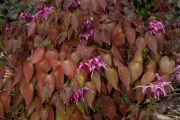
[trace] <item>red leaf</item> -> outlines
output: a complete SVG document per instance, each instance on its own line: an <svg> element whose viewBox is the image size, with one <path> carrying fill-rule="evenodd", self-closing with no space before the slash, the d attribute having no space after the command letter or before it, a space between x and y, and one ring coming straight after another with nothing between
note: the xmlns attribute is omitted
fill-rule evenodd
<svg viewBox="0 0 180 120"><path fill-rule="evenodd" d="M122 83L123 83L127 90L129 90L131 79L131 73L127 66L123 65L121 62L114 58L113 60L114 60L115 67L116 65L118 67L118 71L119 77Z"/></svg>
<svg viewBox="0 0 180 120"><path fill-rule="evenodd" d="M39 92L39 96L42 96L42 92L43 82L45 74L44 72L40 71L41 72L37 72L36 76L38 88Z"/></svg>
<svg viewBox="0 0 180 120"><path fill-rule="evenodd" d="M41 61L44 56L45 52L45 49L43 48L38 48L32 53L31 58L31 62L34 64L39 63L37 62Z"/></svg>
<svg viewBox="0 0 180 120"><path fill-rule="evenodd" d="M63 61L61 65L63 71L65 75L66 75L72 78L74 77L76 67L75 63L74 63L69 59L67 59Z"/></svg>
<svg viewBox="0 0 180 120"><path fill-rule="evenodd" d="M114 88L117 90L118 82L118 75L117 71L113 68L107 68L109 69L105 69L105 71L106 77L108 81L113 87Z"/></svg>
<svg viewBox="0 0 180 120"><path fill-rule="evenodd" d="M132 45L133 45L135 41L136 36L136 32L135 32L134 28L129 27L125 29L127 30L125 32L127 40L131 46Z"/></svg>
<svg viewBox="0 0 180 120"><path fill-rule="evenodd" d="M62 1L63 0L55 0L55 1L57 8L59 7Z"/></svg>
<svg viewBox="0 0 180 120"><path fill-rule="evenodd" d="M36 23L35 22L31 22L28 27L27 32L28 30L28 37L29 37L34 34L36 27Z"/></svg>
<svg viewBox="0 0 180 120"><path fill-rule="evenodd" d="M10 100L11 98L6 91L1 91L0 94L0 100L3 106L5 112L8 113L10 109Z"/></svg>
<svg viewBox="0 0 180 120"><path fill-rule="evenodd" d="M44 58L44 59L40 61L40 62L35 65L36 71L36 72L40 72L38 71L43 72L47 73L51 68L51 66L50 66L47 58Z"/></svg>
<svg viewBox="0 0 180 120"><path fill-rule="evenodd" d="M47 75L49 74L45 75L43 83L42 94L42 95L45 100L50 97L51 97L52 94L54 90L54 83L55 85L54 80L54 76L51 74Z"/></svg>
<svg viewBox="0 0 180 120"><path fill-rule="evenodd" d="M91 81L87 82L83 85L86 87L90 88L93 92L93 93L90 91L85 94L85 97L84 97L87 104L91 109L92 107L92 105L96 95L96 88L93 82Z"/></svg>
<svg viewBox="0 0 180 120"><path fill-rule="evenodd" d="M146 46L146 44L144 38L141 36L140 36L136 39L135 44L138 51L143 52L143 51Z"/></svg>
<svg viewBox="0 0 180 120"><path fill-rule="evenodd" d="M2 103L0 101L0 118L4 118L4 112Z"/></svg>
<svg viewBox="0 0 180 120"><path fill-rule="evenodd" d="M25 78L27 82L30 82L31 78L32 79L34 71L34 67L32 63L28 60L27 60L23 62L23 71Z"/></svg>
<svg viewBox="0 0 180 120"><path fill-rule="evenodd" d="M57 50L55 49L50 50L50 49L46 51L45 57L50 61L52 59L58 59L59 55Z"/></svg>
<svg viewBox="0 0 180 120"><path fill-rule="evenodd" d="M56 67L55 71L53 73L55 77L55 87L57 91L59 91L63 88L64 80L64 75L62 71L61 66L57 66L59 67Z"/></svg>
<svg viewBox="0 0 180 120"><path fill-rule="evenodd" d="M113 57L121 61L123 61L123 59L117 47L113 46L112 47L111 52L112 50Z"/></svg>
<svg viewBox="0 0 180 120"><path fill-rule="evenodd" d="M157 52L157 41L154 36L153 36L146 34L145 38L146 42L147 45L150 50L156 54Z"/></svg>
<svg viewBox="0 0 180 120"><path fill-rule="evenodd" d="M50 105L47 109L48 113L48 120L54 120L54 112L52 107Z"/></svg>
<svg viewBox="0 0 180 120"><path fill-rule="evenodd" d="M111 120L112 120L116 113L116 107L113 100L108 96L104 96L100 97L100 102L102 106L103 114L104 114Z"/></svg>
<svg viewBox="0 0 180 120"><path fill-rule="evenodd" d="M161 50L162 51L164 46L165 38L164 34L161 32L159 32L155 34L155 38L157 39L157 42L159 50Z"/></svg>
<svg viewBox="0 0 180 120"><path fill-rule="evenodd" d="M20 65L16 68L15 72L15 76L14 79L13 86L17 84L21 79L23 75L23 70L22 65Z"/></svg>
<svg viewBox="0 0 180 120"><path fill-rule="evenodd" d="M26 107L28 108L31 104L33 97L34 93L34 89L33 84L29 83L26 83L24 84L22 90L23 88L22 93L22 94L24 98L26 103Z"/></svg>

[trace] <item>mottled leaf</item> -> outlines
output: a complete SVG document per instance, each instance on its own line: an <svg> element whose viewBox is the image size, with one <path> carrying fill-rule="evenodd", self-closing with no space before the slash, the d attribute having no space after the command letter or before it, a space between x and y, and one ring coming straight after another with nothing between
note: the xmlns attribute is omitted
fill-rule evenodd
<svg viewBox="0 0 180 120"><path fill-rule="evenodd" d="M101 86L101 79L99 74L96 70L91 77L91 79L94 83L96 87L96 89L100 94Z"/></svg>
<svg viewBox="0 0 180 120"><path fill-rule="evenodd" d="M109 69L105 69L105 71L106 77L108 81L113 87L113 88L117 89L118 83L118 75L117 71L113 68L107 68Z"/></svg>
<svg viewBox="0 0 180 120"><path fill-rule="evenodd" d="M84 97L87 104L91 109L92 107L92 105L96 95L96 88L93 82L91 81L87 82L83 85L86 87L90 88L93 92L93 93L90 91L88 91L85 95L85 97Z"/></svg>

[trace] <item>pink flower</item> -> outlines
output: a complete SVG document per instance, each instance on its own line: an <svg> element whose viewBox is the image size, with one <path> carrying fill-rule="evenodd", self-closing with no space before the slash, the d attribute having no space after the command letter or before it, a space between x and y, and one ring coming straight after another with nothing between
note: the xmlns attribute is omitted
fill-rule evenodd
<svg viewBox="0 0 180 120"><path fill-rule="evenodd" d="M150 35L154 35L160 31L163 30L163 32L165 27L161 21L153 20L151 20L148 24L148 32Z"/></svg>
<svg viewBox="0 0 180 120"><path fill-rule="evenodd" d="M38 13L37 12L36 16L45 18L46 21L48 15L50 14L48 13L51 13L53 9L53 7L41 6L40 8L39 6Z"/></svg>
<svg viewBox="0 0 180 120"><path fill-rule="evenodd" d="M94 58L89 60L86 62L81 62L78 67L78 69L84 68L88 68L90 71L92 76L95 70L99 71L102 67L103 68L107 69L104 62L102 60L100 56L98 56Z"/></svg>
<svg viewBox="0 0 180 120"><path fill-rule="evenodd" d="M30 17L29 13L25 12L21 12L19 16L21 18L19 19L24 19L28 20Z"/></svg>
<svg viewBox="0 0 180 120"><path fill-rule="evenodd" d="M80 89L72 94L71 98L71 102L72 101L76 103L81 100L85 101L84 100L84 95L89 91L93 93L94 93L94 91L87 87L84 87Z"/></svg>
<svg viewBox="0 0 180 120"><path fill-rule="evenodd" d="M173 90L174 90L171 84L171 82L165 82L162 77L163 76L160 76L157 72L156 77L156 81L153 81L155 82L148 84L150 85L138 86L134 88L140 88L138 87L142 88L142 92L145 93L146 93L146 91L149 87L151 91L152 94L153 92L154 98L159 100L159 99L161 95L166 96L167 96L166 90L165 87L167 87L167 86L171 88Z"/></svg>
<svg viewBox="0 0 180 120"><path fill-rule="evenodd" d="M94 34L94 30L92 24L93 26L92 22L94 21L93 18L88 19L86 22L85 22L83 27L87 30L86 31L84 34L80 35L80 39L83 40L88 40L93 39Z"/></svg>

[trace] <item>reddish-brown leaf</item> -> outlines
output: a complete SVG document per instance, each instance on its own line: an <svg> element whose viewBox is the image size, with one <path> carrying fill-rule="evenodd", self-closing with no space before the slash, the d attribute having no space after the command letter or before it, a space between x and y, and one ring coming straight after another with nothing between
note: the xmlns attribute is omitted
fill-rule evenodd
<svg viewBox="0 0 180 120"><path fill-rule="evenodd" d="M158 49L162 51L164 46L165 38L164 34L161 32L159 32L155 34L155 37L157 41L158 47Z"/></svg>
<svg viewBox="0 0 180 120"><path fill-rule="evenodd" d="M55 82L54 83L55 80L53 74L46 74L44 77L43 83L42 86L43 84L42 91L42 95L45 100L50 97L51 97L52 94L54 90L54 86Z"/></svg>
<svg viewBox="0 0 180 120"><path fill-rule="evenodd" d="M28 37L29 37L34 34L36 27L36 23L35 22L31 22L28 27L27 31Z"/></svg>
<svg viewBox="0 0 180 120"><path fill-rule="evenodd" d="M107 68L109 69L105 69L106 79L107 77L108 82L112 85L114 89L117 89L118 83L118 75L117 71L113 68Z"/></svg>
<svg viewBox="0 0 180 120"><path fill-rule="evenodd" d="M117 65L118 69L118 74L121 81L126 88L128 90L129 90L131 79L131 73L128 67L122 64L121 62L114 58L113 60L116 67Z"/></svg>
<svg viewBox="0 0 180 120"><path fill-rule="evenodd" d="M55 79L55 87L57 91L59 91L63 88L64 80L64 75L62 71L61 66L57 66L54 72L53 72Z"/></svg>
<svg viewBox="0 0 180 120"><path fill-rule="evenodd" d="M55 0L56 6L58 9L60 5L62 1L62 0Z"/></svg>
<svg viewBox="0 0 180 120"><path fill-rule="evenodd" d="M46 51L45 57L50 61L52 59L58 59L59 55L57 49L51 49L53 50L49 49Z"/></svg>
<svg viewBox="0 0 180 120"><path fill-rule="evenodd" d="M54 112L52 107L50 105L47 109L48 113L48 120L54 120Z"/></svg>
<svg viewBox="0 0 180 120"><path fill-rule="evenodd" d="M121 61L123 61L122 55L120 53L117 47L113 46L112 47L111 52L112 50L113 57Z"/></svg>
<svg viewBox="0 0 180 120"><path fill-rule="evenodd" d="M141 79L141 83L142 85L146 85L153 81L155 79L156 73L155 75L154 71L150 70L147 70L144 74Z"/></svg>
<svg viewBox="0 0 180 120"><path fill-rule="evenodd" d="M101 79L99 74L96 70L91 77L91 79L94 83L96 87L96 89L100 94L101 86Z"/></svg>
<svg viewBox="0 0 180 120"><path fill-rule="evenodd" d="M6 90L7 94L10 95L13 89L13 81L11 80L7 80L9 81L6 81L3 87L4 90Z"/></svg>
<svg viewBox="0 0 180 120"><path fill-rule="evenodd" d="M38 48L31 54L30 59L31 57L31 62L34 64L39 63L37 62L41 61L44 56L45 52L45 49L43 48Z"/></svg>
<svg viewBox="0 0 180 120"><path fill-rule="evenodd" d="M38 72L37 72L36 76L38 88L39 96L42 96L42 86L45 74L44 72L40 71Z"/></svg>
<svg viewBox="0 0 180 120"><path fill-rule="evenodd" d="M93 93L90 91L88 91L85 95L85 97L84 97L87 104L91 109L92 107L92 105L96 95L96 88L93 82L91 81L87 82L83 85L86 87L90 88L93 92Z"/></svg>
<svg viewBox="0 0 180 120"><path fill-rule="evenodd" d="M112 45L117 46L122 46L125 42L125 34L123 33L117 33L112 39Z"/></svg>
<svg viewBox="0 0 180 120"><path fill-rule="evenodd" d="M32 61L27 60L23 62L23 71L25 78L27 82L30 82L31 78L32 79L34 71L34 67L32 63L30 62Z"/></svg>
<svg viewBox="0 0 180 120"><path fill-rule="evenodd" d="M23 86L22 90L23 89L22 93L24 94L22 94L24 98L26 103L26 107L28 108L31 104L33 97L34 93L34 89L33 84L29 83L25 83Z"/></svg>
<svg viewBox="0 0 180 120"><path fill-rule="evenodd" d="M163 74L168 74L168 75L172 73L175 68L175 61L171 59L170 60L168 56L163 56L160 60L159 64L160 70Z"/></svg>
<svg viewBox="0 0 180 120"><path fill-rule="evenodd" d="M157 52L157 41L154 36L146 34L145 37L146 43L149 49L156 54Z"/></svg>
<svg viewBox="0 0 180 120"><path fill-rule="evenodd" d="M37 111L35 111L31 114L30 119L31 120L40 120L41 116L41 114Z"/></svg>
<svg viewBox="0 0 180 120"><path fill-rule="evenodd" d="M145 37L139 36L136 40L135 42L136 48L138 51L143 52L143 51L146 46L146 44L144 38Z"/></svg>
<svg viewBox="0 0 180 120"><path fill-rule="evenodd" d="M0 118L4 118L4 111L2 103L0 101Z"/></svg>
<svg viewBox="0 0 180 120"><path fill-rule="evenodd" d="M106 116L111 120L112 120L114 116L116 113L116 107L113 100L108 96L103 96L101 97L100 98L100 102L102 106L103 114L105 114L105 116Z"/></svg>
<svg viewBox="0 0 180 120"><path fill-rule="evenodd" d="M50 64L49 63L47 58L44 58L44 59L40 61L40 62L35 65L36 71L36 72L40 72L39 71L47 73L51 68Z"/></svg>
<svg viewBox="0 0 180 120"><path fill-rule="evenodd" d="M20 65L16 68L15 73L14 79L13 86L17 84L21 79L23 75L23 70L22 65Z"/></svg>
<svg viewBox="0 0 180 120"><path fill-rule="evenodd" d="M127 40L131 46L132 45L133 45L135 41L136 36L136 32L135 32L134 28L129 27L125 29L127 30L125 32Z"/></svg>
<svg viewBox="0 0 180 120"><path fill-rule="evenodd" d="M8 113L10 109L10 100L11 98L6 91L1 91L0 94L0 102L1 102L5 112Z"/></svg>
<svg viewBox="0 0 180 120"><path fill-rule="evenodd" d="M61 65L62 69L62 70L64 73L66 75L72 78L74 77L76 66L74 62L73 64L73 61L69 59L67 59L63 61Z"/></svg>

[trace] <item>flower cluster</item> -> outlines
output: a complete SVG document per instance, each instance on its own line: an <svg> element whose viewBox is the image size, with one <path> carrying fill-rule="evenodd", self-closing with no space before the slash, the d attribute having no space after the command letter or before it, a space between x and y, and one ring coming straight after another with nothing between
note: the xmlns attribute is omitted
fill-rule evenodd
<svg viewBox="0 0 180 120"><path fill-rule="evenodd" d="M88 19L85 23L83 27L87 30L86 31L84 34L80 35L80 39L83 40L87 40L92 39L94 34L94 30L92 24L93 20L94 22L93 18L89 18L91 19Z"/></svg>
<svg viewBox="0 0 180 120"><path fill-rule="evenodd" d="M156 77L156 81L152 83L148 84L150 85L138 86L134 88L140 88L138 87L142 88L142 92L145 93L146 93L146 91L150 88L152 94L153 92L154 98L159 100L160 95L168 96L167 95L165 87L169 86L173 91L174 89L171 84L171 82L165 82L162 77L163 76L160 76L157 72Z"/></svg>
<svg viewBox="0 0 180 120"><path fill-rule="evenodd" d="M105 63L103 62L100 56L98 56L85 62L81 62L78 67L78 69L84 68L88 68L90 70L91 74L92 76L95 70L99 71L101 68L105 68L106 69Z"/></svg>
<svg viewBox="0 0 180 120"><path fill-rule="evenodd" d="M160 31L163 30L163 32L165 27L161 21L153 20L151 20L148 24L148 32L150 35L154 35Z"/></svg>
<svg viewBox="0 0 180 120"><path fill-rule="evenodd" d="M38 8L38 12L32 15L28 14L30 13L25 12L21 12L20 14L20 18L23 19L24 19L28 21L35 21L39 18L44 18L46 20L48 15L52 12L53 8L54 7L41 6Z"/></svg>
<svg viewBox="0 0 180 120"><path fill-rule="evenodd" d="M89 91L93 93L94 93L94 91L87 87L84 87L80 89L72 94L71 98L71 102L72 101L76 103L81 100L85 101L84 100L84 95Z"/></svg>

